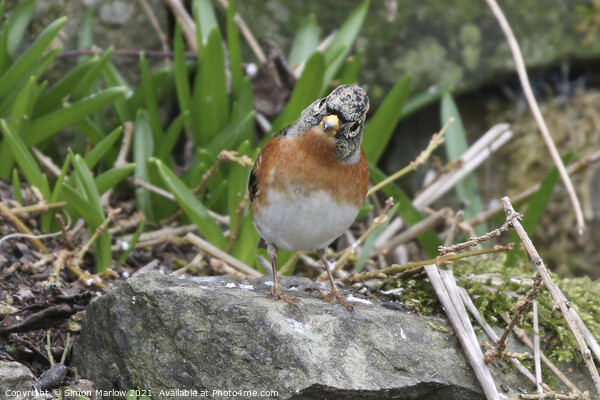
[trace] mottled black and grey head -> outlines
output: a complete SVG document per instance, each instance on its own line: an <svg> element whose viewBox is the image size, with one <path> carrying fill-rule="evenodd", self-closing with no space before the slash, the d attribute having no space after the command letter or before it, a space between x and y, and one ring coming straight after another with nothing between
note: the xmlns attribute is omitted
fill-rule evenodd
<svg viewBox="0 0 600 400"><path fill-rule="evenodd" d="M335 155L341 162L354 163L360 159L360 147L362 140L366 115L369 108L369 100L365 90L356 85L342 85L333 90L327 97L315 101L301 113L299 120L290 128L289 134L298 134L316 126L320 127L324 134L334 138L336 142Z"/></svg>

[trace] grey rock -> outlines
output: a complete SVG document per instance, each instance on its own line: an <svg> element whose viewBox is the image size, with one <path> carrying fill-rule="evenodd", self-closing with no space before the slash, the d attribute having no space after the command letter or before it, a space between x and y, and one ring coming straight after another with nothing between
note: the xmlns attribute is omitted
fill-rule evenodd
<svg viewBox="0 0 600 400"><path fill-rule="evenodd" d="M7 361L0 361L0 400L17 400L33 398L34 389L33 388L34 376L30 370L25 366L17 362Z"/></svg>
<svg viewBox="0 0 600 400"><path fill-rule="evenodd" d="M307 292L306 287L328 289L320 283L303 278L281 278L284 289L302 299L298 310L270 298L268 277L246 282L224 277L180 278L148 273L131 278L119 288L92 301L87 309L82 331L73 351L73 363L82 377L92 380L100 390L146 389L162 398L184 398L160 390L195 390L212 398L228 398L235 394L214 390L276 390L280 398L308 399L313 398L344 399L484 399L483 394L455 336L433 329L430 324L449 327L444 318L423 317L375 304L359 304L352 313L339 305L326 302ZM520 386L532 390L533 386L510 373L506 374L499 369L490 367L498 386L503 383L515 390Z"/></svg>

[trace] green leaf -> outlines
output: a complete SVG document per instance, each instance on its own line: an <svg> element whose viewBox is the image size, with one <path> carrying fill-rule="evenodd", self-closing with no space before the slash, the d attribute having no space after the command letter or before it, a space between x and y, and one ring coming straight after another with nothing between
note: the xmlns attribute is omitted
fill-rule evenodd
<svg viewBox="0 0 600 400"><path fill-rule="evenodd" d="M185 55L185 50L180 23L178 22L175 29L174 44L174 56L173 67L176 91L179 106L181 113L190 112L192 100L187 62ZM189 121L186 125L186 130L190 130Z"/></svg>
<svg viewBox="0 0 600 400"><path fill-rule="evenodd" d="M341 26L331 44L326 51L325 57L326 65L329 65L337 55L341 49L346 49L347 52L353 43L361 28L367 13L369 5L369 0L365 0L353 10Z"/></svg>
<svg viewBox="0 0 600 400"><path fill-rule="evenodd" d="M375 114L369 121L365 129L364 137L362 146L368 161L376 165L385 150L401 117L403 107L407 98L410 86L410 76L406 75L399 80L385 98Z"/></svg>
<svg viewBox="0 0 600 400"><path fill-rule="evenodd" d="M123 127L118 127L100 141L84 158L84 160L89 169L93 169L98 162L103 158L112 147L116 141L120 138L123 131Z"/></svg>
<svg viewBox="0 0 600 400"><path fill-rule="evenodd" d="M209 37L212 33L213 29L218 29L217 21L211 0L194 0L192 5L194 18L197 27L199 27L197 35L198 37L198 41L199 55L200 53L200 48L210 40Z"/></svg>
<svg viewBox="0 0 600 400"><path fill-rule="evenodd" d="M182 113L171 123L164 136L161 142L160 146L156 151L156 157L160 159L164 162L168 164L170 161L170 155L180 136L181 131L185 124L189 118L189 112L186 111Z"/></svg>
<svg viewBox="0 0 600 400"><path fill-rule="evenodd" d="M90 203L99 214L103 215L103 210L100 201L100 196L92 174L81 156L73 154L72 150L68 149L72 159L74 171L81 189L83 190L82 196Z"/></svg>
<svg viewBox="0 0 600 400"><path fill-rule="evenodd" d="M150 75L147 62L143 54L140 58L141 83L141 87L144 94L144 107L147 111L146 119L147 117L151 127L151 133L153 134L154 142L158 145L160 145L160 141L163 135L162 123L161 122L158 110L157 100L155 94L155 89L150 78Z"/></svg>
<svg viewBox="0 0 600 400"><path fill-rule="evenodd" d="M27 180L29 184L38 188L46 200L50 198L50 190L47 181L44 179L45 177L34 158L20 137L13 133L4 119L0 119L0 128L11 149L16 161Z"/></svg>
<svg viewBox="0 0 600 400"><path fill-rule="evenodd" d="M133 153L135 165L135 176L146 182L150 183L150 175L148 169L148 159L153 156L154 148L154 141L148 113L143 109L139 109L137 115L135 124ZM136 199L139 209L141 209L146 217L151 220L154 220L154 214L152 206L152 201L150 192L146 188L140 187L136 187Z"/></svg>
<svg viewBox="0 0 600 400"><path fill-rule="evenodd" d="M200 231L209 242L221 249L226 248L226 240L220 227L208 213L203 204L199 201L176 175L158 159L154 159L154 162L164 183L175 196L178 204L193 223L197 225Z"/></svg>
<svg viewBox="0 0 600 400"><path fill-rule="evenodd" d="M132 163L119 167L115 167L110 169L99 175L95 179L95 183L99 194L102 195L110 189L115 187L118 183L133 173L136 165L133 163Z"/></svg>
<svg viewBox="0 0 600 400"><path fill-rule="evenodd" d="M82 21L80 26L79 33L77 39L77 49L91 49L94 43L93 30L93 7L88 7L85 13ZM84 62L90 56L78 56L78 63Z"/></svg>
<svg viewBox="0 0 600 400"><path fill-rule="evenodd" d="M360 254L356 263L354 271L357 272L361 272L366 261L368 256L371 252L374 246L376 240L379 236L385 229L397 211L399 204L397 203L388 211L387 216L388 219L381 225L373 230L372 232L365 241L360 252Z"/></svg>
<svg viewBox="0 0 600 400"><path fill-rule="evenodd" d="M9 23L5 21L2 25L2 29L0 33L0 76L4 74L9 67L12 61L11 57L8 52L8 39ZM4 7L4 2L0 2L0 11L2 11Z"/></svg>
<svg viewBox="0 0 600 400"><path fill-rule="evenodd" d="M387 185L381 189L387 197L393 197L395 202L399 205L399 213L407 224L411 226L422 220L423 216L412 204L411 199L396 185ZM439 255L438 248L442 243L435 231L432 228L417 236L418 241L423 247L425 254L430 258L434 258ZM377 184L388 177L373 164L369 163L370 178Z"/></svg>
<svg viewBox="0 0 600 400"><path fill-rule="evenodd" d="M100 56L96 56L91 57L98 60L86 72L72 90L72 96L73 100L79 100L86 96L94 86L97 86L97 81L101 74L103 69L106 67L114 50L111 46Z"/></svg>
<svg viewBox="0 0 600 400"><path fill-rule="evenodd" d="M319 38L319 30L315 15L311 13L303 19L294 37L291 47L288 60L290 67L294 68L307 60L317 49Z"/></svg>
<svg viewBox="0 0 600 400"><path fill-rule="evenodd" d="M428 105L433 103L440 99L445 92L451 89L446 86L441 86L434 89L428 89L421 92L416 95L412 96L406 101L402 110L401 118L404 118L423 108Z"/></svg>
<svg viewBox="0 0 600 400"><path fill-rule="evenodd" d="M194 91L194 109L198 115L200 122L195 124L194 128L199 130L195 134L195 144L199 146L204 146L210 142L214 137L226 127L229 121L229 102L227 94L225 71L224 56L221 38L219 31L216 27L210 35L208 42L204 50L199 72L199 79L196 83Z"/></svg>
<svg viewBox="0 0 600 400"><path fill-rule="evenodd" d="M364 49L361 49L357 54L353 56L351 61L346 64L340 74L339 81L339 85L348 84L354 84L358 82L358 74L360 70L361 62L364 55Z"/></svg>
<svg viewBox="0 0 600 400"><path fill-rule="evenodd" d="M466 151L468 147L465 131L456 105L450 93L446 92L442 97L441 110L441 121L444 123L453 117L456 121L448 127L444 143L449 162L459 159ZM468 219L482 212L483 208L482 202L477 190L477 182L473 173L470 173L458 182L455 187L456 193L459 200L464 206L464 218ZM473 228L477 235L483 235L487 230L487 224L483 223Z"/></svg>
<svg viewBox="0 0 600 400"><path fill-rule="evenodd" d="M323 81L324 67L324 57L322 52L315 52L308 60L302 73L295 86L291 96L288 102L284 108L279 114L272 125L272 132L276 133L297 119L305 108L318 98Z"/></svg>
<svg viewBox="0 0 600 400"><path fill-rule="evenodd" d="M227 208L230 218L230 232L232 231L235 225L237 217L237 209L244 196L247 191L248 180L250 175L251 167L241 165L237 163L232 163L229 168L228 181ZM250 151L250 145L249 141L244 141L237 150L238 155L248 155Z"/></svg>
<svg viewBox="0 0 600 400"><path fill-rule="evenodd" d="M10 55L13 56L16 49L21 41L26 29L30 22L34 11L36 0L24 0L17 3L17 5L12 9L8 19L9 29L7 37L7 50Z"/></svg>
<svg viewBox="0 0 600 400"><path fill-rule="evenodd" d="M109 61L107 66L102 71L102 78L107 87L122 87L126 88L127 93L131 92L128 84L116 68L113 63ZM121 123L133 120L134 114L129 106L129 104L125 98L117 98L113 103L114 106Z"/></svg>
<svg viewBox="0 0 600 400"><path fill-rule="evenodd" d="M23 205L22 193L21 190L21 183L19 175L17 168L14 168L12 172L12 178L13 192L15 200L18 204Z"/></svg>
<svg viewBox="0 0 600 400"><path fill-rule="evenodd" d="M545 211L549 201L552 196L555 187L559 179L559 174L557 168L553 167L547 174L540 184L539 188L528 201L527 209L523 215L522 226L530 237L534 236L535 229ZM505 262L505 266L517 266L518 262L521 257L522 251L517 245L514 249L508 252ZM562 157L563 164L568 164L572 157L573 153L569 152ZM520 239L517 233L514 230L511 235L510 242L518 243Z"/></svg>
<svg viewBox="0 0 600 400"><path fill-rule="evenodd" d="M235 21L235 17L236 13L235 8L235 0L229 0L227 12L227 41L230 65L232 91L234 100L238 98L240 91L242 82L244 78L244 72L242 64L242 56L241 47L237 23Z"/></svg>
<svg viewBox="0 0 600 400"><path fill-rule="evenodd" d="M243 136L242 133L253 127L255 112L250 110L240 121L234 121L210 142L206 147L206 151L210 153L217 154L222 150L234 147L244 139L250 139Z"/></svg>
<svg viewBox="0 0 600 400"><path fill-rule="evenodd" d="M56 111L50 114L44 115L32 121L26 138L26 142L29 146L33 146L57 133L61 130L83 119L87 116L101 109L123 95L125 88L119 87L112 87L104 90L81 100L65 108Z"/></svg>
<svg viewBox="0 0 600 400"><path fill-rule="evenodd" d="M43 54L50 43L58 33L66 21L66 17L61 17L49 25L27 49L9 68L0 78L0 98L7 94L13 87L25 71L36 64Z"/></svg>
<svg viewBox="0 0 600 400"><path fill-rule="evenodd" d="M75 87L87 73L91 69L100 61L99 57L94 58L90 58L83 63L79 64L68 72L55 84L43 93L35 105L34 118L48 113L52 111L62 103L63 99L71 94Z"/></svg>

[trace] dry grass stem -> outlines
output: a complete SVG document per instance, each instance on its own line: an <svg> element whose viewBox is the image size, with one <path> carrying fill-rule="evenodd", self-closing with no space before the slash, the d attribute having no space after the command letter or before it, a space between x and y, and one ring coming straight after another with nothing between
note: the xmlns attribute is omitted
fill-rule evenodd
<svg viewBox="0 0 600 400"><path fill-rule="evenodd" d="M192 233L187 233L185 238L188 242L206 253L223 261L238 271L251 278L262 276L258 271L221 250L203 239Z"/></svg>
<svg viewBox="0 0 600 400"><path fill-rule="evenodd" d="M410 172L414 171L428 160L432 152L444 142L443 136L450 125L454 122L454 118L450 118L442 128L439 133L433 135L426 149L422 151L416 159L407 166L388 177L369 189L367 193L367 197L373 194L386 185L400 178Z"/></svg>
<svg viewBox="0 0 600 400"><path fill-rule="evenodd" d="M142 233L137 241L135 248L141 248L147 246L151 242L153 243L158 240L164 240L168 237L175 237L184 235L188 233L197 231L198 227L194 224L185 225L174 227L169 227L158 230ZM116 238L118 242L130 242L133 237L133 233ZM116 244L111 247L114 250L122 250L121 246L120 244Z"/></svg>
<svg viewBox="0 0 600 400"><path fill-rule="evenodd" d="M460 287L459 291L462 300L466 307L474 318L479 324L483 329L489 338L495 342L499 340L498 336L492 328L487 324L478 311L467 292L464 288ZM521 374L527 378L531 382L535 385L536 381L535 376L527 369L523 366L519 360L515 358L509 358L509 360Z"/></svg>
<svg viewBox="0 0 600 400"><path fill-rule="evenodd" d="M509 218L504 222L502 226L487 233L481 236L473 237L468 241L449 246L439 246L438 249L441 255L456 252L464 249L468 247L472 247L476 246L482 242L487 241L495 237L499 236L510 228L512 219L517 218L522 219L522 215L517 213Z"/></svg>
<svg viewBox="0 0 600 400"><path fill-rule="evenodd" d="M124 166L128 163L127 158L131 144L134 132L134 124L130 121L124 122L124 130L121 148L120 149L117 158L114 163L114 167L119 167Z"/></svg>
<svg viewBox="0 0 600 400"><path fill-rule="evenodd" d="M35 147L32 147L31 150L33 154L38 160L43 167L53 175L57 177L61 174L61 169L53 162L51 158L45 155Z"/></svg>
<svg viewBox="0 0 600 400"><path fill-rule="evenodd" d="M543 399L570 400L590 400L589 394L586 392L582 394L562 394L551 391L551 392L531 394L522 394L518 396L520 397L514 398L509 399L531 399L533 400L538 399L542 400Z"/></svg>
<svg viewBox="0 0 600 400"><path fill-rule="evenodd" d="M543 117L532 90L523 58L519 45L515 37L511 27L501 9L495 0L486 0L506 37L514 59L517 73L519 77L524 94L553 160L559 172L559 174L566 188L573 206L577 222L577 229L579 234L583 234L584 226L585 228L583 213L577 195L554 142L550 134Z"/></svg>
<svg viewBox="0 0 600 400"><path fill-rule="evenodd" d="M234 226L230 233L228 242L225 252L230 253L234 242L238 236L242 217L244 212L250 201L248 192L247 191L242 200L236 209L236 218Z"/></svg>
<svg viewBox="0 0 600 400"><path fill-rule="evenodd" d="M534 342L534 366L536 383L536 387L538 394L543 392L541 384L542 384L542 376L540 355L541 355L540 345L539 328L538 314L537 303L535 298L532 303L533 322Z"/></svg>
<svg viewBox="0 0 600 400"><path fill-rule="evenodd" d="M264 64L267 60L267 59L258 42L244 21L237 12L234 19L240 31L244 37L260 64ZM218 0L221 5L226 9L228 8L228 0Z"/></svg>
<svg viewBox="0 0 600 400"><path fill-rule="evenodd" d="M428 206L451 189L466 175L472 172L495 152L512 138L513 134L508 124L499 124L494 126L489 130L466 151L457 161L458 168L452 170L441 175L430 185L417 195L413 201L413 205L418 209L422 209Z"/></svg>
<svg viewBox="0 0 600 400"><path fill-rule="evenodd" d="M464 216L464 211L462 210L458 210L452 219L452 223L448 231L445 239L444 246L446 247L450 246L452 242L453 242L458 229L460 223L461 223Z"/></svg>
<svg viewBox="0 0 600 400"><path fill-rule="evenodd" d="M420 268L429 264L436 264L444 262L453 261L464 258L487 254L506 252L513 249L513 243L509 243L508 245L504 246L497 245L492 248L475 250L457 254L450 254L443 256L439 256L433 259L426 260L407 263L402 265L394 264L388 267L371 271L358 273L352 273L347 279L349 283L353 283L362 282L374 278L383 278L409 270Z"/></svg>
<svg viewBox="0 0 600 400"><path fill-rule="evenodd" d="M443 208L424 218L424 219L413 225L395 237L390 239L385 243L383 243L381 249L383 254L387 253L395 248L412 240L422 233L443 223L452 214L452 210L449 208Z"/></svg>
<svg viewBox="0 0 600 400"><path fill-rule="evenodd" d="M539 357L546 367L562 382L569 388L569 390L575 393L581 393L581 391L564 375L560 369L553 364L542 352ZM534 351L534 346L533 342L529 337L525 330L517 326L513 327L513 331L519 340L524 344L532 351ZM505 314L501 316L507 324L510 322L509 316Z"/></svg>
<svg viewBox="0 0 600 400"><path fill-rule="evenodd" d="M0 241L0 247L2 242L10 238L22 237L27 239L35 249L44 253L48 253L48 250L45 246L39 239L40 238L45 237L45 235L34 235L32 231L5 205L0 201L0 213L4 218L8 222L12 224L20 233L9 235L4 236Z"/></svg>
<svg viewBox="0 0 600 400"><path fill-rule="evenodd" d="M168 35L166 35L161 27L157 17L152 8L148 3L147 0L139 0L144 10L147 15L150 22L158 37L161 44L162 50L166 53L170 51L169 44L168 45L169 39ZM170 61L168 57L165 57L165 67L168 68L170 67Z"/></svg>
<svg viewBox="0 0 600 400"><path fill-rule="evenodd" d="M189 14L184 5L182 0L163 0L165 3L171 10L176 19L181 25L182 31L187 40L188 45L197 56L198 53L198 46L196 34L196 29L195 22Z"/></svg>
<svg viewBox="0 0 600 400"><path fill-rule="evenodd" d="M121 212L121 208L116 208L118 209L111 210L108 215L105 219L96 229L92 235L89 239L80 249L77 253L75 257L75 263L79 264L83 258L85 254L89 249L95 240L105 231L112 220Z"/></svg>
<svg viewBox="0 0 600 400"><path fill-rule="evenodd" d="M45 201L41 201L33 205L28 206L16 207L11 209L11 212L16 215L26 214L41 213L45 213L51 209L60 208L65 207L67 203L65 201L54 203L46 203Z"/></svg>
<svg viewBox="0 0 600 400"><path fill-rule="evenodd" d="M565 297L552 280L542 260L530 239L518 219L513 219L512 224L524 245L530 257L556 306L560 309L561 313L569 328L573 334L581 355L586 365L594 383L598 396L600 396L600 376L592 358L591 353L585 342L585 340L582 335L569 311L569 305ZM504 206L507 217L516 213L508 197L505 197L500 200Z"/></svg>
<svg viewBox="0 0 600 400"><path fill-rule="evenodd" d="M488 400L499 400L500 398L490 372L485 363L483 355L472 326L459 294L458 289L452 271L440 271L436 265L429 264L424 267L435 291L458 337L462 347Z"/></svg>

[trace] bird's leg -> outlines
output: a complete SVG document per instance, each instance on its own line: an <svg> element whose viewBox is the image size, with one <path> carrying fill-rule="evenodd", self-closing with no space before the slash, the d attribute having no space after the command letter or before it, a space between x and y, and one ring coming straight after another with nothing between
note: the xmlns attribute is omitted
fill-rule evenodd
<svg viewBox="0 0 600 400"><path fill-rule="evenodd" d="M357 303L348 301L342 298L339 292L336 287L326 256L327 256L327 248L323 249L317 250L317 253L320 258L327 273L331 286L331 292L328 294L319 291L319 298L333 303L337 300L340 304L347 308L349 311L353 311L353 305L357 305Z"/></svg>
<svg viewBox="0 0 600 400"><path fill-rule="evenodd" d="M294 303L300 302L300 299L296 297L290 296L284 293L281 287L278 282L277 273L277 268L276 268L278 249L274 244L267 244L267 250L268 254L271 259L272 268L273 274L273 280L272 295L274 300L283 300L292 307L297 308L297 307Z"/></svg>

